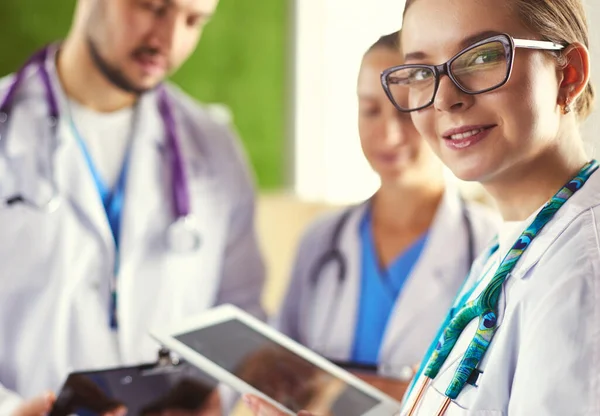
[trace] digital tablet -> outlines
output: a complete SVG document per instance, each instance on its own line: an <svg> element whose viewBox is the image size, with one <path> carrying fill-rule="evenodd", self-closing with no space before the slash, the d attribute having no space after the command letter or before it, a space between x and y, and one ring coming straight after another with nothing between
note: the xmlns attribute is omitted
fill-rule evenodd
<svg viewBox="0 0 600 416"><path fill-rule="evenodd" d="M250 393L263 398L287 414L294 415L301 410L307 410L322 416L343 416L374 415L389 416L399 412L399 403L346 371L336 366L324 358L232 305L224 305L212 309L174 328L156 329L150 333L160 343L217 379L243 394Z"/></svg>
<svg viewBox="0 0 600 416"><path fill-rule="evenodd" d="M92 371L74 372L69 375L57 397L49 416L84 416L114 414L113 412L125 411L128 416L159 416L169 412L188 412L195 415L209 413L211 409L220 409L217 386L219 382L196 367L181 361L178 365L157 366L153 364Z"/></svg>

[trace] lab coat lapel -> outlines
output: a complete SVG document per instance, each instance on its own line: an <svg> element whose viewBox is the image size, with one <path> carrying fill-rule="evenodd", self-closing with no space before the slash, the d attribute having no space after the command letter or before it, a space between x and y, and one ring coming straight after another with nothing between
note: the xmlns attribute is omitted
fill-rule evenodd
<svg viewBox="0 0 600 416"><path fill-rule="evenodd" d="M217 234L225 231L215 229L214 218L224 214L222 194L219 190L218 183L195 138L202 133L198 125L189 126L186 122L184 113L176 103L172 105L183 161L184 172L187 178L191 212L201 240L199 249L188 252L174 252L168 245L167 235L168 227L177 219L173 197L172 168L172 154L166 138L165 127L158 109L157 94L153 92L144 94L138 105L139 120L135 127L125 194L121 226L120 270L117 278L121 351L126 362L141 354L146 354L150 360L158 345L148 336L148 329L169 327L187 316L211 305L220 279L203 277L218 275L222 253L214 242ZM189 296L189 291L197 287L198 279L203 279L203 288L194 296ZM178 308L171 307L175 298L179 301Z"/></svg>
<svg viewBox="0 0 600 416"><path fill-rule="evenodd" d="M17 166L28 165L27 170L33 175L43 175L47 181L40 181L35 177L23 177L18 191L38 202L46 200L49 195L37 195L40 191L54 193L52 184L56 184L60 204L59 209L73 209L85 226L95 233L108 253L108 261L112 262L114 247L113 239L100 196L88 166L70 127L68 116L68 102L57 76L55 66L55 57L56 47L52 47L45 64L50 76L51 85L58 107L60 117L55 128L51 125L48 117L49 105L45 99L40 99L26 105L17 106L11 115L6 133L7 139L7 153ZM44 97L44 87L36 70L31 69L31 73L25 77L22 88ZM43 146L45 150L40 152L39 148ZM42 187L37 184L48 185ZM32 186L36 189L27 189Z"/></svg>
<svg viewBox="0 0 600 416"><path fill-rule="evenodd" d="M412 332L419 331L422 324L416 316L428 317L428 309L436 307L441 297L448 297L447 291L455 291L456 282L451 281L458 271L464 269L465 278L468 271L467 266L467 249L468 237L464 227L461 204L459 194L452 188L448 188L435 215L427 240L422 253L414 267L396 303L388 323L379 358L381 363L388 364L412 364L394 361L394 356L406 355L412 343L408 341L403 341L402 337L410 338ZM451 252L452 248L457 249L455 253ZM451 247L448 242L453 242Z"/></svg>
<svg viewBox="0 0 600 416"><path fill-rule="evenodd" d="M135 122L132 132L129 159L121 216L121 222L119 256L119 271L116 281L118 297L117 302L119 329L119 339L122 358L124 363L132 363L135 357L145 356L149 360L153 359L157 347L149 342L147 330L154 327L154 311L162 311L165 319L170 319L173 308L164 308L162 303L170 299L164 284L168 282L165 278L166 270L159 267L162 263L161 253L165 252L164 231L172 217L170 190L170 170L167 165L168 156L165 152L165 135L154 92L148 92L142 96L137 104ZM174 278L180 278L174 273Z"/></svg>
<svg viewBox="0 0 600 416"><path fill-rule="evenodd" d="M56 72L56 53L58 49L57 44L50 47L45 65L50 77L51 86L58 105L60 117L57 128L57 137L52 137L53 129L49 127L47 118L36 118L46 133L47 144L54 153L52 164L55 171L57 187L60 195L69 200L78 215L92 231L96 233L106 250L107 260L112 265L114 261L115 244L101 198L91 172L75 136L70 124L68 101ZM43 93L43 85L38 76L36 83ZM47 111L48 102L43 101Z"/></svg>
<svg viewBox="0 0 600 416"><path fill-rule="evenodd" d="M45 64L50 76L51 85L58 107L60 116L55 129L49 122L48 115L48 103L44 100L38 100L40 107L35 111L40 111L39 117L30 117L25 121L15 123L29 130L28 124L34 126L35 133L32 137L42 137L41 145L46 146L48 150L42 155L42 163L45 167L45 175L56 184L61 203L73 208L76 214L92 232L96 233L107 252L107 261L112 263L114 256L114 242L110 228L98 190L84 156L70 126L69 119L68 102L56 73L55 64L55 48L50 53ZM38 77L34 76L28 80L28 88L32 88L43 94L44 90L43 84ZM17 137L29 134L23 130ZM32 148L32 151L39 155L39 149Z"/></svg>
<svg viewBox="0 0 600 416"><path fill-rule="evenodd" d="M583 211L594 205L592 200L598 192L589 192L590 188L600 189L600 170L593 173L584 186L585 191L582 190L575 193L555 215L552 219L541 231L529 248L525 251L513 270L510 275L514 278L521 279L525 277L528 273L540 260L545 253L560 236L573 220Z"/></svg>
<svg viewBox="0 0 600 416"><path fill-rule="evenodd" d="M324 270L317 283L320 287L315 292L319 298L311 300L312 305L321 305L311 321L314 326L311 330L313 334L312 346L329 358L339 360L347 360L351 357L354 340L358 307L359 303L361 279L361 249L359 225L368 204L363 204L352 211L340 236L339 248L346 262L346 271L343 283L338 282L338 264L331 264Z"/></svg>
<svg viewBox="0 0 600 416"><path fill-rule="evenodd" d="M67 120L64 116L59 123L58 132L61 142L54 156L54 164L56 171L56 179L60 194L69 199L80 217L99 237L108 252L108 261L113 263L115 246L112 234L99 192L81 149L75 138ZM51 143L53 139L49 137Z"/></svg>
<svg viewBox="0 0 600 416"><path fill-rule="evenodd" d="M142 96L137 105L135 119L131 139L131 143L121 217L120 264L121 271L125 272L138 255L143 255L143 241L147 233L154 227L162 226L172 215L171 197L169 199L170 185L170 170L167 165L168 158L166 152L164 128L157 106L156 95L153 91Z"/></svg>
<svg viewBox="0 0 600 416"><path fill-rule="evenodd" d="M1 198L8 198L12 196L20 196L34 203L43 209L47 202L56 197L57 190L55 189L56 171L49 166L49 155L54 154L56 140L50 135L51 129L47 115L47 109L35 102L27 106L18 106L12 111L6 124L0 126L0 144L5 146L4 151L9 160L10 173L17 179L11 183L11 188L6 187L0 190ZM48 147L43 153L39 150L44 146Z"/></svg>
<svg viewBox="0 0 600 416"><path fill-rule="evenodd" d="M140 100L132 147L124 201L121 234L121 244L122 268L130 262L135 262L138 257L144 254L142 248L153 230L161 234L156 243L161 245L160 249L167 252L171 249L167 245L167 229L176 219L177 214L174 203L172 176L172 154L166 138L165 127L158 109L157 94L153 92L147 94ZM222 201L215 193L217 182L201 150L195 147L190 137L199 132L188 130L177 108L173 106L175 120L183 162L184 173L188 181L187 185L190 198L190 209L201 236L210 235L211 224L209 220L220 214ZM179 265L186 256L178 255L176 259ZM200 251L206 250L201 243ZM203 202L200 207L195 201Z"/></svg>

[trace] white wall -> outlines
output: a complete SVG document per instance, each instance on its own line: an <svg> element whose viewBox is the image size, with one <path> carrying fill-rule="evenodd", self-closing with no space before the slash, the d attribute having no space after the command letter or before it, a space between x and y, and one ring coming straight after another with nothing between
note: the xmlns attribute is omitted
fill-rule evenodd
<svg viewBox="0 0 600 416"><path fill-rule="evenodd" d="M368 166L361 153L356 123L357 103L355 92L356 79L363 52L381 35L400 29L404 4L404 0L296 0L295 90L296 94L294 128L295 190L303 199L336 203L357 201L366 198L377 187L377 179Z"/></svg>
<svg viewBox="0 0 600 416"><path fill-rule="evenodd" d="M390 33L400 28L404 4L404 0L296 0L294 89L296 94L294 104L294 189L301 198L307 200L334 203L347 203L361 200L369 196L377 186L377 179L368 166L361 153L356 123L357 103L355 92L356 78L362 54L380 35ZM593 71L592 76L600 96L600 0L587 0L586 6L589 14ZM597 109L583 127L583 134L593 156L600 158L600 97Z"/></svg>

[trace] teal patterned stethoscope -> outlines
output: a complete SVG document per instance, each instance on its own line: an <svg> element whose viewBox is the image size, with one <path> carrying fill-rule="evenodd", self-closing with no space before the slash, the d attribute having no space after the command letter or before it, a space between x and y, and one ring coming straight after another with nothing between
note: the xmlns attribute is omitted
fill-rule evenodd
<svg viewBox="0 0 600 416"><path fill-rule="evenodd" d="M424 367L415 377L415 382L422 372L425 376L416 398L411 406L407 416L413 416L428 386L437 375L454 347L461 333L473 319L479 318L477 330L466 351L445 393L446 398L436 415L443 415L452 401L456 399L485 354L497 329L497 307L503 284L507 277L532 241L570 197L581 188L593 173L598 169L599 165L595 159L586 164L583 168L544 205L533 221L520 236L503 259L489 284L478 297L462 306L458 305L458 312L454 315L455 307L451 310L442 327L441 334L436 340L430 356L426 361Z"/></svg>

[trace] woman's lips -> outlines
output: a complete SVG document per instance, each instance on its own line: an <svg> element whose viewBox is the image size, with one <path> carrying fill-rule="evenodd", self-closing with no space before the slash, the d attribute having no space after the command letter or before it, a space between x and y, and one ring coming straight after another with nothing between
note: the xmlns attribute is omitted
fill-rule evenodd
<svg viewBox="0 0 600 416"><path fill-rule="evenodd" d="M479 126L464 126L446 131L443 135L445 145L449 148L455 150L459 150L466 149L478 143L487 137L495 126L496 125L481 125Z"/></svg>

